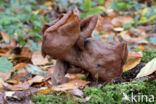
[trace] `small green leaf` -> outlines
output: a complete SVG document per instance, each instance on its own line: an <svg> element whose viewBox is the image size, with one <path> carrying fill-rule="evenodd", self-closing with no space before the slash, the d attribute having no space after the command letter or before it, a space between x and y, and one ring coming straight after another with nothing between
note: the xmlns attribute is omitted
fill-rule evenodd
<svg viewBox="0 0 156 104"><path fill-rule="evenodd" d="M130 23L126 23L128 24L124 24L121 26L125 29L123 30L126 30L132 27L132 24Z"/></svg>
<svg viewBox="0 0 156 104"><path fill-rule="evenodd" d="M12 63L8 61L6 57L1 57L0 60L0 72L8 73L10 70L13 70L13 64Z"/></svg>
<svg viewBox="0 0 156 104"><path fill-rule="evenodd" d="M91 8L88 12L89 15L100 14L102 11L97 7L93 8Z"/></svg>
<svg viewBox="0 0 156 104"><path fill-rule="evenodd" d="M86 18L87 17L87 13L81 13L80 16L82 18Z"/></svg>
<svg viewBox="0 0 156 104"><path fill-rule="evenodd" d="M84 75L79 79L84 80L86 80L86 76Z"/></svg>
<svg viewBox="0 0 156 104"><path fill-rule="evenodd" d="M85 0L84 4L83 5L83 9L87 11L91 8L92 4L91 0Z"/></svg>
<svg viewBox="0 0 156 104"><path fill-rule="evenodd" d="M111 8L115 11L117 12L119 9L115 2L114 1L111 5Z"/></svg>
<svg viewBox="0 0 156 104"><path fill-rule="evenodd" d="M125 11L127 8L128 10L129 5L128 7L128 4L124 3L120 2L122 3L117 3L117 5L120 10Z"/></svg>
<svg viewBox="0 0 156 104"><path fill-rule="evenodd" d="M98 0L98 3L102 5L104 4L104 0Z"/></svg>

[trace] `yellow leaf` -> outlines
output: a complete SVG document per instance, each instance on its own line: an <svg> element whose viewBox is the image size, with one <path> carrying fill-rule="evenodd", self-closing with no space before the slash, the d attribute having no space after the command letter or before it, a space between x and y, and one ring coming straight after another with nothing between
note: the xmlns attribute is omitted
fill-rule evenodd
<svg viewBox="0 0 156 104"><path fill-rule="evenodd" d="M20 63L14 66L15 71L16 70L20 70L19 69L23 68L29 64L26 63Z"/></svg>
<svg viewBox="0 0 156 104"><path fill-rule="evenodd" d="M41 91L37 92L37 95L42 94L44 94L45 95L50 93L54 91L53 90L49 88L45 88L47 89L39 90Z"/></svg>
<svg viewBox="0 0 156 104"><path fill-rule="evenodd" d="M44 5L46 6L50 6L54 3L52 1L48 1L47 3L46 1Z"/></svg>
<svg viewBox="0 0 156 104"><path fill-rule="evenodd" d="M144 66L139 73L136 78L138 78L142 77L147 76L155 72L156 72L156 58L153 59Z"/></svg>
<svg viewBox="0 0 156 104"><path fill-rule="evenodd" d="M99 9L103 11L106 11L106 8L103 6L98 6Z"/></svg>
<svg viewBox="0 0 156 104"><path fill-rule="evenodd" d="M151 8L144 8L141 14L142 14L142 16L139 21L139 23L144 23L149 22L155 19L156 19L156 7L154 10L155 14L150 16L151 17L147 18L144 16L150 12L150 9L153 9Z"/></svg>

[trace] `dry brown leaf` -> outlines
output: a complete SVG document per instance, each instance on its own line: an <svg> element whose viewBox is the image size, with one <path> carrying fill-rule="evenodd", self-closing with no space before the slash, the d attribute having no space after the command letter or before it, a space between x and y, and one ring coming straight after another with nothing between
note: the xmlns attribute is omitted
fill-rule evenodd
<svg viewBox="0 0 156 104"><path fill-rule="evenodd" d="M79 89L77 88L83 87L89 83L89 81L80 80L80 78L84 75L82 74L67 74L66 77L67 77L71 80L70 81L61 85L57 86L53 86L52 89L52 90L59 91L69 91L75 89Z"/></svg>
<svg viewBox="0 0 156 104"><path fill-rule="evenodd" d="M61 85L57 86L53 86L52 89L56 91L69 91L74 89L78 89L79 87L83 87L89 83L89 81L79 80L72 80L67 83L65 83Z"/></svg>
<svg viewBox="0 0 156 104"><path fill-rule="evenodd" d="M155 72L156 72L156 58L153 59L144 66L140 71L136 77L137 78L138 78L142 77L147 76Z"/></svg>
<svg viewBox="0 0 156 104"><path fill-rule="evenodd" d="M144 41L145 39L146 38L141 36L139 37L131 37L130 33L131 34L129 31L123 31L119 34L117 35L121 36L122 39L128 42L132 42L136 43L140 41Z"/></svg>
<svg viewBox="0 0 156 104"><path fill-rule="evenodd" d="M10 38L9 40L9 35L8 34L4 32L0 32L3 39L6 43L9 43Z"/></svg>
<svg viewBox="0 0 156 104"><path fill-rule="evenodd" d="M107 16L108 17L104 16L106 17L98 16L98 20L95 30L98 32L108 32L112 30L113 30L114 27L111 22L111 18Z"/></svg>
<svg viewBox="0 0 156 104"><path fill-rule="evenodd" d="M11 81L9 79L8 84L10 82L11 84L12 81L17 83L13 83L16 84L23 82L32 78L32 75L25 70L26 69L22 69L15 72L17 73L13 75Z"/></svg>
<svg viewBox="0 0 156 104"><path fill-rule="evenodd" d="M4 87L3 86L4 81L2 80L4 79L0 78L0 88Z"/></svg>
<svg viewBox="0 0 156 104"><path fill-rule="evenodd" d="M35 76L35 77L26 82L15 85L11 85L9 84L4 87L8 87L7 88L14 91L19 90L25 90L29 89L32 84L35 83L39 83L43 81L44 77L40 76Z"/></svg>
<svg viewBox="0 0 156 104"><path fill-rule="evenodd" d="M31 59L32 53L30 49L26 47L24 47L23 49L22 47L22 51L20 55L22 57L25 59Z"/></svg>
<svg viewBox="0 0 156 104"><path fill-rule="evenodd" d="M123 24L132 23L133 21L133 17L132 17L128 15L124 15L126 16L122 16L114 17L112 20L112 24L117 27L122 27Z"/></svg>
<svg viewBox="0 0 156 104"><path fill-rule="evenodd" d="M49 63L48 59L47 58L47 57L44 58L41 53L41 51L34 51L32 55L32 56L31 60L34 65L44 65Z"/></svg>
<svg viewBox="0 0 156 104"><path fill-rule="evenodd" d="M30 85L27 83L21 83L17 85L12 85L9 84L6 86L4 86L11 90L14 91L22 90L26 90L29 89Z"/></svg>
<svg viewBox="0 0 156 104"><path fill-rule="evenodd" d="M142 52L129 52L128 55L127 61L125 65L123 67L123 71L127 71L133 68L140 63L142 56Z"/></svg>
<svg viewBox="0 0 156 104"><path fill-rule="evenodd" d="M23 68L29 64L26 63L20 63L14 66L14 70L18 70L22 68Z"/></svg>
<svg viewBox="0 0 156 104"><path fill-rule="evenodd" d="M45 77L41 76L38 75L34 77L28 81L28 82L30 86L34 83L39 83L43 81L45 79L43 78Z"/></svg>
<svg viewBox="0 0 156 104"><path fill-rule="evenodd" d="M10 74L12 73L6 73L0 72L0 78L4 81L8 80L10 78Z"/></svg>

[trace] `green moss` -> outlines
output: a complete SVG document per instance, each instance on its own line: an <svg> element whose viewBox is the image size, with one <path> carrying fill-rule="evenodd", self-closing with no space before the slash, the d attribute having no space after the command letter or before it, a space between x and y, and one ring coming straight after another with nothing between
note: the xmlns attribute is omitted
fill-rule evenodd
<svg viewBox="0 0 156 104"><path fill-rule="evenodd" d="M143 62L147 62L146 63L150 61L151 59L156 58L156 50L145 50L147 51L143 52L143 56L141 61Z"/></svg>
<svg viewBox="0 0 156 104"><path fill-rule="evenodd" d="M62 104L120 104L124 103L127 104L131 104L131 102L124 100L123 99L123 93L124 93L130 97L132 96L132 92L135 95L152 95L156 96L156 80L150 82L135 81L128 83L116 84L112 85L108 84L105 86L101 88L87 87L83 90L84 94L84 98L88 97L89 96L91 97L89 101L85 102L85 103L80 100L81 98L79 100L77 99L74 100L73 97L70 96L70 94L58 94L42 95L38 95L33 98L33 102L37 103L38 104L57 104L55 103ZM146 102L146 104L150 104L150 102ZM144 104L144 102L142 103L138 103L140 104Z"/></svg>
<svg viewBox="0 0 156 104"><path fill-rule="evenodd" d="M54 92L56 93L52 93L48 95L38 94L40 95L34 96L34 97L32 101L37 104L77 104L77 100L71 98L69 94L67 94L59 92Z"/></svg>
<svg viewBox="0 0 156 104"><path fill-rule="evenodd" d="M127 94L130 98L133 92L134 95L152 95L156 96L156 80L152 82L134 82L126 83L111 85L106 85L105 87L101 88L102 89L87 87L89 88L84 89L85 96L91 96L91 98L89 102L87 103L90 104L120 104L122 103L131 104L131 102L128 102L124 100L122 100L123 96L123 93ZM148 104L148 102L146 103Z"/></svg>

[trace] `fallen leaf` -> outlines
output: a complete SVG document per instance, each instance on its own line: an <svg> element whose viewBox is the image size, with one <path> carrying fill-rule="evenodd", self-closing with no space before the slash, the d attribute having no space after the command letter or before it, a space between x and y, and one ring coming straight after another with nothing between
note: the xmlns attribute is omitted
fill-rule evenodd
<svg viewBox="0 0 156 104"><path fill-rule="evenodd" d="M4 32L0 32L3 39L6 43L9 43L10 38L9 40L9 35L8 34Z"/></svg>
<svg viewBox="0 0 156 104"><path fill-rule="evenodd" d="M37 91L37 95L42 94L44 94L45 95L50 93L54 91L53 90L49 88L45 87L47 88L41 88L41 89L38 93Z"/></svg>
<svg viewBox="0 0 156 104"><path fill-rule="evenodd" d="M26 82L15 85L11 85L9 84L5 85L5 87L13 91L16 91L25 90L29 89L32 84L35 83L39 83L43 81L44 77L40 76L35 76L35 77L31 79Z"/></svg>
<svg viewBox="0 0 156 104"><path fill-rule="evenodd" d="M26 63L20 63L14 66L14 70L18 70L22 68L23 68L29 64Z"/></svg>
<svg viewBox="0 0 156 104"><path fill-rule="evenodd" d="M16 91L25 90L29 89L30 85L27 83L22 83L15 85L11 85L9 84L5 85L5 87L13 91Z"/></svg>
<svg viewBox="0 0 156 104"><path fill-rule="evenodd" d="M30 73L34 75L38 75L45 74L48 72L42 70L41 68L35 65L29 64L26 66L26 70Z"/></svg>
<svg viewBox="0 0 156 104"><path fill-rule="evenodd" d="M2 78L0 78L0 88L4 87L3 86L4 80L3 82Z"/></svg>
<svg viewBox="0 0 156 104"><path fill-rule="evenodd" d="M32 95L34 95L34 94L31 90L27 90L25 91L6 91L5 93L5 97L4 97L7 101L8 102L4 104L33 104L31 101Z"/></svg>
<svg viewBox="0 0 156 104"><path fill-rule="evenodd" d="M28 80L32 78L32 74L29 73L25 70L27 69L19 69L21 70L17 70L16 73L13 74L11 80L11 81L15 82L18 82L16 84L27 81ZM10 82L10 80L7 81ZM15 81L13 81L13 80L14 80Z"/></svg>
<svg viewBox="0 0 156 104"><path fill-rule="evenodd" d="M128 56L126 63L123 67L123 71L127 71L133 68L140 63L142 56L142 52L130 52L129 51Z"/></svg>
<svg viewBox="0 0 156 104"><path fill-rule="evenodd" d="M84 75L82 74L67 74L66 77L67 77L71 80L70 81L61 85L57 86L54 86L53 85L52 90L59 91L69 91L75 89L79 89L77 88L84 87L87 83L88 85L89 81L80 80L80 78Z"/></svg>
<svg viewBox="0 0 156 104"><path fill-rule="evenodd" d="M39 83L43 81L45 79L43 78L45 77L41 76L38 75L34 77L28 81L29 85L32 85L34 83Z"/></svg>
<svg viewBox="0 0 156 104"><path fill-rule="evenodd" d="M48 1L43 4L46 6L50 6L54 3L52 1Z"/></svg>
<svg viewBox="0 0 156 104"><path fill-rule="evenodd" d="M74 95L78 96L83 97L83 92L79 89L74 89L70 91L67 91L72 94L73 95Z"/></svg>
<svg viewBox="0 0 156 104"><path fill-rule="evenodd" d="M44 58L41 53L41 51L34 51L32 55L32 56L31 60L34 65L44 65L49 63L47 57Z"/></svg>
<svg viewBox="0 0 156 104"><path fill-rule="evenodd" d="M84 87L87 83L88 85L89 81L79 80L72 80L67 83L65 83L61 85L58 86L54 86L53 85L52 90L59 91L69 91L74 89L78 89L80 87Z"/></svg>
<svg viewBox="0 0 156 104"><path fill-rule="evenodd" d="M9 80L8 79L7 83L12 84L18 84L18 81L16 80L11 80L13 79Z"/></svg>
<svg viewBox="0 0 156 104"><path fill-rule="evenodd" d="M10 74L12 73L6 73L0 72L0 78L4 81L8 80L10 78Z"/></svg>
<svg viewBox="0 0 156 104"><path fill-rule="evenodd" d="M124 15L126 16L122 16L114 17L112 20L112 24L117 27L122 27L123 24L132 23L133 21L133 17L132 17L128 15Z"/></svg>
<svg viewBox="0 0 156 104"><path fill-rule="evenodd" d="M108 32L112 31L114 27L111 22L111 18L107 16L108 17L104 16L106 17L98 16L98 21L95 29L97 33L100 32Z"/></svg>
<svg viewBox="0 0 156 104"><path fill-rule="evenodd" d="M6 100L4 98L4 93L2 92L0 92L0 104L7 104Z"/></svg>
<svg viewBox="0 0 156 104"><path fill-rule="evenodd" d="M6 57L0 57L0 72L8 73L10 70L13 70L13 64L12 63L8 61Z"/></svg>
<svg viewBox="0 0 156 104"><path fill-rule="evenodd" d="M26 47L23 47L21 52L20 55L22 58L27 59L31 59L32 55L32 53L30 49Z"/></svg>
<svg viewBox="0 0 156 104"><path fill-rule="evenodd" d="M144 66L140 71L136 77L137 78L138 78L142 77L147 76L155 72L156 72L156 58L153 59Z"/></svg>

